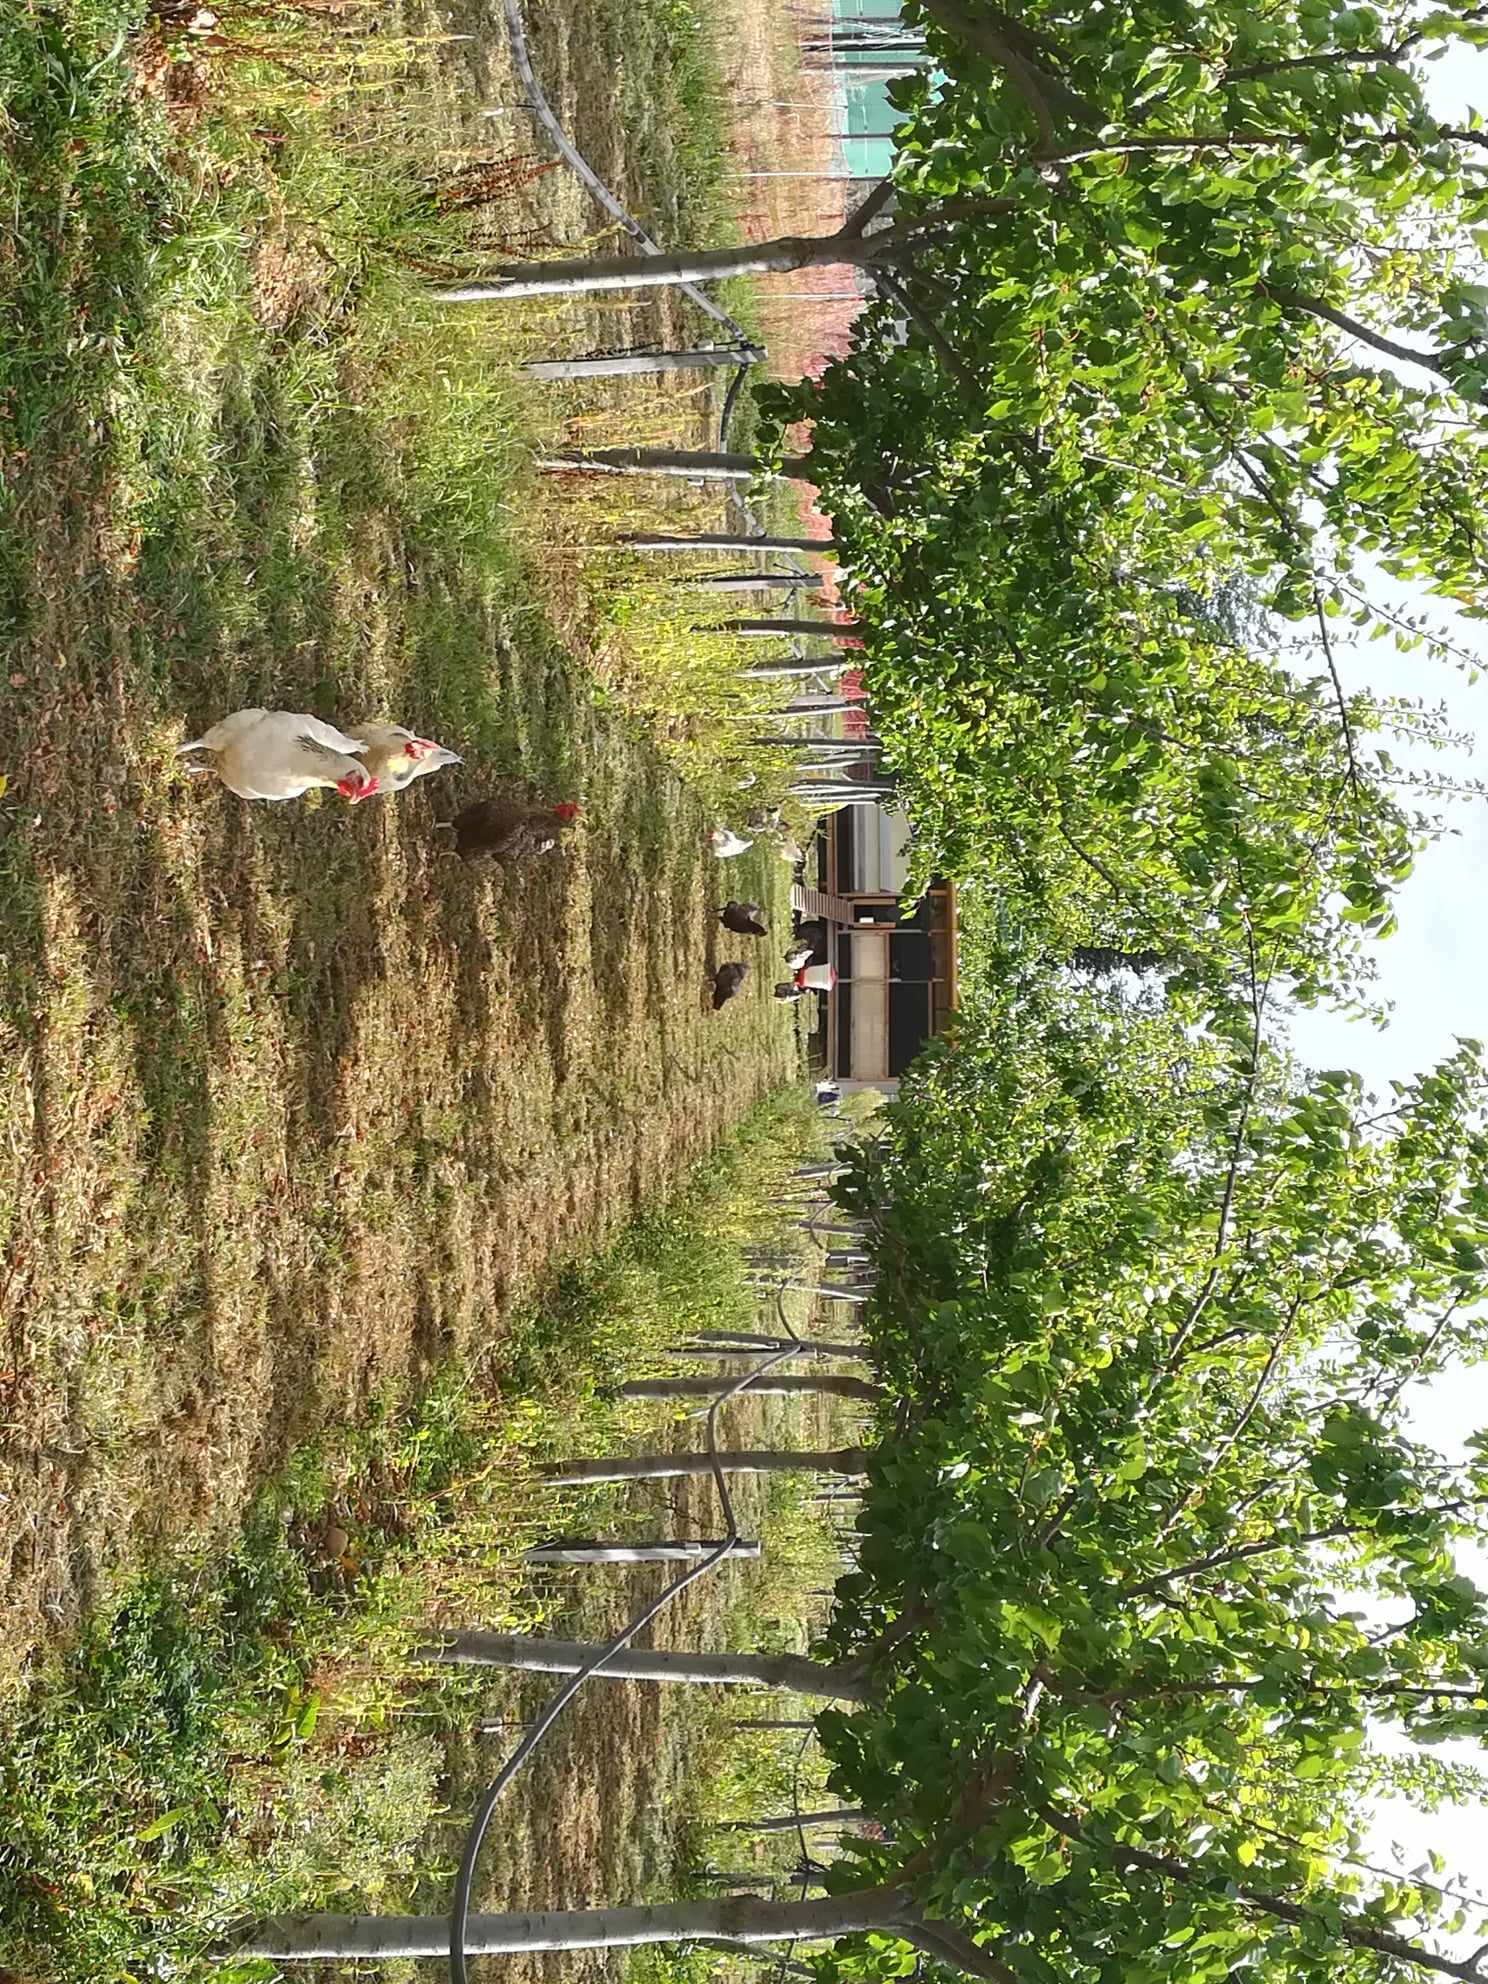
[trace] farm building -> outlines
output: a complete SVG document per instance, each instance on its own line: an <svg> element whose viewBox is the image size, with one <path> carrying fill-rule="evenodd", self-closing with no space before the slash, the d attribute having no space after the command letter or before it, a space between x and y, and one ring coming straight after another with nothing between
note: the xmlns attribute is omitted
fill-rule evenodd
<svg viewBox="0 0 1488 1984"><path fill-rule="evenodd" d="M827 961L835 968L838 983L824 996L824 1017L817 1034L826 1070L845 1086L872 1086L892 1090L924 1042L944 1025L955 1003L957 964L955 885L937 877L911 911L907 904L909 828L903 815L875 805L849 804L826 816L808 862L808 873L818 880L793 892L801 918L823 924Z"/></svg>

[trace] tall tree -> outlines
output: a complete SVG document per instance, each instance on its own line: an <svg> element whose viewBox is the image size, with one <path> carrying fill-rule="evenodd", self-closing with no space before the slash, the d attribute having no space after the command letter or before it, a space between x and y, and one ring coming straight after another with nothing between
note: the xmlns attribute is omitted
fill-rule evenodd
<svg viewBox="0 0 1488 1984"><path fill-rule="evenodd" d="M1488 211L1488 133L1433 117L1422 87L1425 57L1485 32L1478 6L1408 7L1396 16L1295 0L1261 12L1236 0L1138 0L1116 9L1034 0L1014 14L970 0L925 0L917 10L940 81L899 81L898 216L961 214L922 236L861 322L853 350L813 386L770 394L780 416L813 420L811 471L833 516L867 641L869 694L916 827L919 872L983 873L1047 917L1058 904L1065 940L1147 950L1208 934L1196 976L1233 985L1253 943L1306 993L1338 990L1352 967L1351 930L1388 931L1389 896L1433 821L1400 792L1392 758L1366 735L1381 714L1341 690L1334 643L1352 615L1367 619L1362 559L1478 611L1484 583L1486 289L1474 283L1475 231ZM1311 674L1296 674L1213 610L1239 573L1314 641Z"/></svg>
<svg viewBox="0 0 1488 1984"><path fill-rule="evenodd" d="M1383 1789L1482 1795L1483 1779L1415 1752L1401 1765L1375 1739L1382 1725L1414 1744L1488 1733L1488 1602L1455 1565L1454 1544L1488 1532L1488 1464L1451 1464L1408 1435L1403 1404L1412 1382L1488 1348L1488 1163L1482 1051L1473 1043L1377 1108L1350 1075L1301 1078L1257 1036L1246 1066L1166 1013L1133 1012L1044 970L1007 968L921 1063L842 1188L847 1204L874 1204L878 1294L867 1319L885 1379L911 1402L899 1433L870 1459L860 1570L842 1581L826 1650L839 1661L879 1647L877 1693L851 1714L823 1713L836 1793L867 1806L895 1843L855 1848L855 1876L909 1884L929 1917L946 1916L1023 1984L1207 1978L1480 1977L1479 1963L1438 1940L1475 1916L1453 1883L1374 1868L1363 1843L1369 1801ZM895 1975L898 1958L862 1951L862 1971Z"/></svg>

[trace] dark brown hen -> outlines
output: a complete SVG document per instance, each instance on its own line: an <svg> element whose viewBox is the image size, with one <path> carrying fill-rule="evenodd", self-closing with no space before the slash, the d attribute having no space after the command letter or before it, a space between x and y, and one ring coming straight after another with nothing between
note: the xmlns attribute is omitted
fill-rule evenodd
<svg viewBox="0 0 1488 1984"><path fill-rule="evenodd" d="M714 975L712 998L712 1009L717 1011L736 994L749 975L750 967L746 962L729 962L718 967Z"/></svg>
<svg viewBox="0 0 1488 1984"><path fill-rule="evenodd" d="M577 816L580 807L569 801L547 809L536 809L508 800L491 799L472 803L447 824L453 833L455 849L464 861L485 857L501 861L514 861L546 853L558 844L562 834Z"/></svg>
<svg viewBox="0 0 1488 1984"><path fill-rule="evenodd" d="M720 921L724 928L735 934L763 937L768 933L761 919L762 911L759 904L728 901L719 912Z"/></svg>

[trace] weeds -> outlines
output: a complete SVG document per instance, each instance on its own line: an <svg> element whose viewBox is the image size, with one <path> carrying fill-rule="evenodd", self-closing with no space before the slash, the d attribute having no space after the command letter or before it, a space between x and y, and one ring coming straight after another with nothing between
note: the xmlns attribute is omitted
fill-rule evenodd
<svg viewBox="0 0 1488 1984"><path fill-rule="evenodd" d="M445 1735L470 1718L480 1681L452 1670L411 1668L410 1650L435 1616L454 1614L507 1630L534 1625L541 1607L518 1562L520 1545L553 1519L553 1500L530 1466L576 1442L616 1438L616 1409L603 1401L604 1380L706 1319L736 1318L743 1303L741 1244L777 1229L763 1194L816 1138L810 1105L795 1091L765 1104L669 1201L648 1210L610 1251L564 1273L525 1313L496 1387L450 1369L409 1409L385 1408L357 1433L307 1446L255 1499L232 1549L163 1568L132 1584L68 1657L40 1674L12 1726L0 1773L8 1820L0 1855L0 1960L59 1980L112 1978L164 1966L179 1978L207 1974L227 1924L240 1917L305 1906L402 1907L448 1872L436 1839L447 1789ZM785 1484L774 1483L767 1522L787 1546L764 1602L787 1607L792 1587L823 1572L801 1554L804 1518Z"/></svg>
<svg viewBox="0 0 1488 1984"><path fill-rule="evenodd" d="M716 950L708 815L624 713L600 708L582 626L544 610L563 590L533 563L528 428L539 409L510 366L520 326L439 311L405 258L440 222L436 195L467 157L443 44L405 38L380 54L338 30L371 12L250 17L293 66L325 65L316 92L247 56L220 63L187 106L144 74L136 16L119 0L78 0L0 25L0 196L19 224L0 244L0 417L6 436L0 606L10 638L0 715L0 1280L8 1325L0 1451L1 1670L108 1598L141 1537L230 1534L261 1477L325 1425L355 1418L372 1397L413 1395L441 1359L493 1341L553 1264L599 1243L797 1061L792 1023L761 987L717 1022L702 1000ZM439 851L424 788L351 817L328 807L248 808L180 777L171 747L229 710L253 704L412 721L465 755L435 804L503 788L583 796L586 828L560 859L524 877L469 875ZM737 880L785 923L785 872L760 855ZM413 80L384 97L361 86L378 63Z"/></svg>
<svg viewBox="0 0 1488 1984"><path fill-rule="evenodd" d="M0 1303L5 1313L0 1523L5 1684L15 1698L0 1781L0 1962L57 1980L201 1975L229 1917L309 1903L396 1905L446 1867L438 1828L467 1681L407 1677L411 1636L441 1609L522 1625L540 1606L515 1559L546 1511L523 1457L623 1428L604 1375L670 1323L741 1313L742 1278L716 1259L741 1210L748 1146L603 1263L588 1257L797 1063L793 1022L761 992L715 1020L700 998L716 946L706 812L589 673L587 636L604 622L531 530L530 436L555 416L512 372L536 334L592 344L594 313L458 316L430 304L422 268L577 213L553 174L501 173L454 44L419 20L376 40L372 7L226 5L215 39L124 0L57 0L0 22L0 615L9 644L0 701ZM438 855L424 791L376 810L246 809L181 780L171 747L216 715L250 703L411 718L466 754L441 803L496 785L583 792L588 827L565 860L532 875L473 879ZM543 34L585 49L607 105L624 54L627 112L650 117L673 85L703 115L706 37L663 0L599 9L544 8ZM678 186L677 231L707 205L712 135L631 131L592 98L586 141ZM761 855L726 878L786 922L785 874ZM659 335L667 321L629 311L604 323Z"/></svg>

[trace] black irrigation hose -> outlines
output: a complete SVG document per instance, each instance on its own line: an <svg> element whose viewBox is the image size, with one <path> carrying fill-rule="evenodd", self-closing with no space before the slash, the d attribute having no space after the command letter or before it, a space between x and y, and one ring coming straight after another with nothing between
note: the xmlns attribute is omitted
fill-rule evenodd
<svg viewBox="0 0 1488 1984"><path fill-rule="evenodd" d="M739 395L747 379L750 367L754 360L739 366L730 383L720 416L719 431L719 451L726 450L728 432Z"/></svg>
<svg viewBox="0 0 1488 1984"><path fill-rule="evenodd" d="M708 1452L726 1523L726 1535L709 1555L676 1579L585 1666L563 1684L522 1739L484 1795L471 1824L457 1877L451 1911L449 1962L451 1984L468 1984L466 1941L472 1885L479 1855L497 1801L586 1681L629 1644L676 1597L715 1568L740 1541L737 1519L717 1449L717 1417L718 1409L777 1364L800 1353L794 1346L774 1353L719 1394L708 1410L706 1432ZM800 1343L799 1335L785 1318L783 1300L776 1303L785 1330Z"/></svg>

